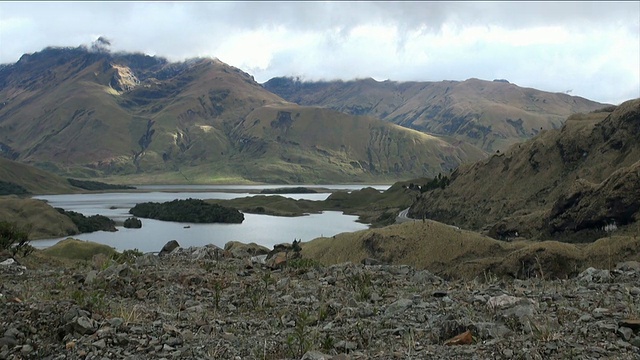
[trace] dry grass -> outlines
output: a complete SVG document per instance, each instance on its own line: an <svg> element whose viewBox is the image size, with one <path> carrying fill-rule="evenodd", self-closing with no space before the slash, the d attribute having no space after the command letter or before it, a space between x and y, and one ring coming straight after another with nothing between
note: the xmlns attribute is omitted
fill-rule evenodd
<svg viewBox="0 0 640 360"><path fill-rule="evenodd" d="M17 223L18 226L30 228L29 239L60 237L79 231L73 223L67 216L61 214L45 202L40 200L25 198L21 198L14 196L2 196L0 199L0 218L6 221Z"/></svg>
<svg viewBox="0 0 640 360"><path fill-rule="evenodd" d="M426 269L446 277L472 279L491 273L501 276L524 278L533 277L548 279L571 277L590 266L605 268L613 268L618 262L630 260L639 260L640 239L635 236L614 236L601 239L591 244L571 244L554 241L528 241L502 242L473 232L461 230L433 221L428 220L411 222L375 229L339 234L331 238L319 238L302 244L302 253L304 257L311 258L325 265L347 262L359 263L366 258L374 258L388 263L412 265L420 269Z"/></svg>
<svg viewBox="0 0 640 360"><path fill-rule="evenodd" d="M42 250L42 253L49 256L65 258L75 260L85 260L87 261L92 260L95 255L102 254L109 257L115 254L116 252L113 248L106 245L96 243L88 241L85 241L69 238L60 242L46 249Z"/></svg>

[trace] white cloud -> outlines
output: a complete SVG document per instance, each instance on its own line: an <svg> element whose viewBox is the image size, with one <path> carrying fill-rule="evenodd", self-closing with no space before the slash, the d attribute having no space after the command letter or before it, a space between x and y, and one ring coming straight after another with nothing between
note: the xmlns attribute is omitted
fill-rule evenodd
<svg viewBox="0 0 640 360"><path fill-rule="evenodd" d="M574 89L572 94L599 101L617 103L640 95L640 2L377 2L66 2L62 3L30 2L0 3L0 63L16 62L22 54L38 51L47 46L76 46L89 43L102 35L112 40L112 51L140 51L178 61L191 57L215 57L252 74L261 83L275 76L300 76L307 79L349 79L367 77L405 81L463 80L472 77L485 79L504 78L523 86L558 92Z"/></svg>

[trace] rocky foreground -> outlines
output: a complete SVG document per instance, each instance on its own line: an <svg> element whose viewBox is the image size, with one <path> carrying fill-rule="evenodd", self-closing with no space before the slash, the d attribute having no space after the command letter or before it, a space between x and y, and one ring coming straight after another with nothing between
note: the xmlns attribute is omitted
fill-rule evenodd
<svg viewBox="0 0 640 360"><path fill-rule="evenodd" d="M120 262L98 257L68 269L44 264L27 268L7 260L0 265L0 359L401 359L640 359L640 262L621 263L612 271L590 268L570 280L529 279L504 281L490 275L471 280L445 280L426 271L405 266L346 264L324 267L299 258L276 270L243 256L232 256L214 247L178 248L163 256L148 254Z"/></svg>

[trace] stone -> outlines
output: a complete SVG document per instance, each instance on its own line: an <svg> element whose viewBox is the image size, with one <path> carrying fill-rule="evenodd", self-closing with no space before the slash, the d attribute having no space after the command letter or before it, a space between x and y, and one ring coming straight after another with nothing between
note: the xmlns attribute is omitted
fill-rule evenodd
<svg viewBox="0 0 640 360"><path fill-rule="evenodd" d="M77 318L75 322L73 324L73 329L77 332L81 334L89 335L94 333L96 329L95 328L92 320L85 316L82 316Z"/></svg>
<svg viewBox="0 0 640 360"><path fill-rule="evenodd" d="M592 267L589 267L578 275L577 277L580 281L588 283L600 283L609 282L611 278L609 270L604 270L596 269Z"/></svg>
<svg viewBox="0 0 640 360"><path fill-rule="evenodd" d="M136 266L141 267L153 266L158 264L159 260L158 256L151 253L150 253L137 257L135 260Z"/></svg>
<svg viewBox="0 0 640 360"><path fill-rule="evenodd" d="M312 350L313 351L308 351L302 356L301 360L331 360L332 356L325 354L322 353L318 351Z"/></svg>
<svg viewBox="0 0 640 360"><path fill-rule="evenodd" d="M3 346L13 347L17 345L18 344L16 339L12 337L9 337L5 336L1 338L0 339L0 348L5 347Z"/></svg>
<svg viewBox="0 0 640 360"><path fill-rule="evenodd" d="M165 244L159 253L158 256L165 256L171 253L176 249L180 247L179 243L175 240L171 240Z"/></svg>
<svg viewBox="0 0 640 360"><path fill-rule="evenodd" d="M135 292L136 298L139 300L143 300L147 297L148 293L148 291L144 289L140 289Z"/></svg>
<svg viewBox="0 0 640 360"><path fill-rule="evenodd" d="M92 345L100 349L102 349L106 348L106 341L104 339L100 339L100 340L93 342Z"/></svg>
<svg viewBox="0 0 640 360"><path fill-rule="evenodd" d="M26 355L31 354L34 350L32 346L28 344L22 346L21 353Z"/></svg>
<svg viewBox="0 0 640 360"><path fill-rule="evenodd" d="M95 270L90 270L85 277L84 282L85 284L89 285L93 283L95 281L98 274L99 273Z"/></svg>
<svg viewBox="0 0 640 360"><path fill-rule="evenodd" d="M503 295L495 296L489 298L487 302L487 307L494 309L498 308L501 309L507 308L515 305L524 299L522 298L504 294Z"/></svg>
<svg viewBox="0 0 640 360"><path fill-rule="evenodd" d="M632 338L633 334L633 330L627 327L619 327L617 331L617 332L624 340L628 342Z"/></svg>
<svg viewBox="0 0 640 360"><path fill-rule="evenodd" d="M5 337L10 337L16 339L23 337L24 337L24 334L17 329L15 328L10 328L6 330L4 334Z"/></svg>
<svg viewBox="0 0 640 360"><path fill-rule="evenodd" d="M616 266L616 270L640 272L640 262L636 261L625 261L627 262L622 262L617 264Z"/></svg>
<svg viewBox="0 0 640 360"><path fill-rule="evenodd" d="M400 299L393 303L388 306L385 310L385 315L394 315L396 314L404 311L413 305L413 300L409 299Z"/></svg>
<svg viewBox="0 0 640 360"><path fill-rule="evenodd" d="M414 273L415 274L411 277L411 281L417 284L423 285L426 284L438 284L442 283L442 279L439 277L426 270L422 270Z"/></svg>
<svg viewBox="0 0 640 360"><path fill-rule="evenodd" d="M117 329L118 328L124 323L124 319L118 317L107 320L112 327Z"/></svg>

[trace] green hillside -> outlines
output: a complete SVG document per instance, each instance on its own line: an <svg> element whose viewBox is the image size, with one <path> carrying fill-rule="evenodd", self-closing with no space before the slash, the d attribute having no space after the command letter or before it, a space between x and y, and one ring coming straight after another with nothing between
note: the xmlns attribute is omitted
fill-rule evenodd
<svg viewBox="0 0 640 360"><path fill-rule="evenodd" d="M477 148L448 138L431 136L369 118L343 114L332 110L300 106L286 101L257 84L250 75L214 59L194 59L179 63L170 63L164 59L138 54L93 53L81 48L48 48L40 52L23 56L17 63L0 68L0 99L5 99L0 107L0 155L72 178L105 179L110 182L163 183L268 182L285 183L308 182L379 182L425 176L449 171L460 164L484 158L485 153Z"/></svg>
<svg viewBox="0 0 640 360"><path fill-rule="evenodd" d="M490 153L506 150L512 144L523 141L545 130L561 127L565 119L573 113L587 112L601 108L606 105L561 93L551 93L529 88L523 88L505 81L485 81L477 79L469 79L464 81L415 82L376 81L372 79L365 79L349 81L313 82L304 82L291 78L273 78L262 86L290 101L307 106L321 106L354 115L366 115L431 134L450 136L481 148Z"/></svg>

